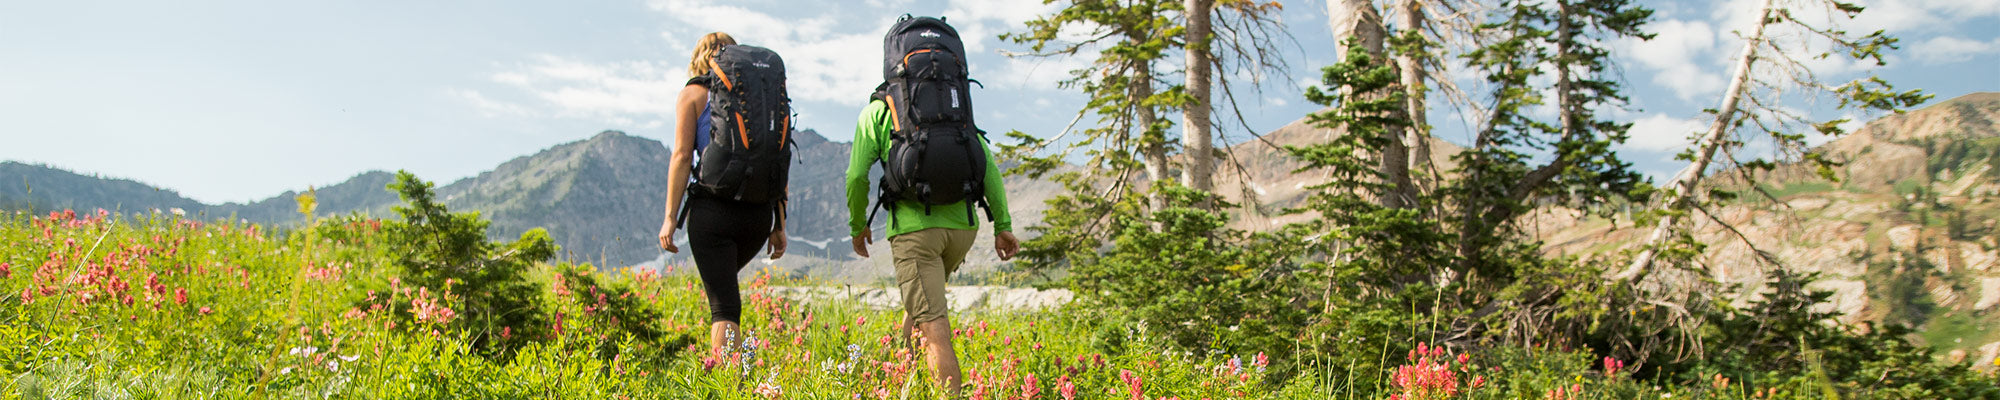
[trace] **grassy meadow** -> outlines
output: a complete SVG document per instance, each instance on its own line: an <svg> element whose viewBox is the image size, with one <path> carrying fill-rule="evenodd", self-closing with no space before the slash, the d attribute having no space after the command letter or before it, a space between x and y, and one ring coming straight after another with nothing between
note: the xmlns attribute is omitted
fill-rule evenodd
<svg viewBox="0 0 2000 400"><path fill-rule="evenodd" d="M707 308L695 277L670 271L598 271L586 265L536 263L524 276L538 288L534 301L554 318L551 327L476 327L459 308L463 293L404 283L383 240L384 221L352 217L321 219L308 228L285 231L238 223L202 221L159 212L124 215L95 210L0 215L0 363L0 396L11 398L591 398L744 399L939 399L917 353L894 333L900 314L840 301L803 304L768 295L772 285L810 285L759 274L746 284L743 346L716 355L705 350ZM1766 398L1782 388L1734 384L1724 376L1704 386L1665 387L1633 378L1620 361L1555 349L1475 351L1422 345L1422 339L1381 344L1383 359L1404 359L1403 367L1359 372L1315 364L1312 358L1246 354L1194 354L1155 344L1140 326L1118 326L1082 302L1049 312L977 312L953 316L968 384L966 399L1301 399L1346 398L1451 399ZM1784 394L1813 395L1811 384L1783 386ZM1349 382L1388 382L1363 387ZM481 345L478 337L502 338Z"/></svg>

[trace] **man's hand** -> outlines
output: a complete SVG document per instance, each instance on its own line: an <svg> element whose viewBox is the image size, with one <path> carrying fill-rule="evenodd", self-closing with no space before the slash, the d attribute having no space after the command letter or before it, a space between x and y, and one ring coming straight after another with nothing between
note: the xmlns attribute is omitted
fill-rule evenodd
<svg viewBox="0 0 2000 400"><path fill-rule="evenodd" d="M768 244L769 250L769 258L773 260L781 258L785 253L788 242L788 239L783 229L772 231Z"/></svg>
<svg viewBox="0 0 2000 400"><path fill-rule="evenodd" d="M1004 231L1000 231L995 233L995 245L996 253L1000 259L1004 261L1012 259L1018 252L1020 247L1019 242L1010 232Z"/></svg>
<svg viewBox="0 0 2000 400"><path fill-rule="evenodd" d="M851 242L854 252L858 255L863 258L869 257L869 253L866 246L872 242L872 230L865 229L853 237Z"/></svg>
<svg viewBox="0 0 2000 400"><path fill-rule="evenodd" d="M678 253L679 249L673 242L673 237L675 230L676 221L671 217L665 219L658 235L660 248L670 253Z"/></svg>

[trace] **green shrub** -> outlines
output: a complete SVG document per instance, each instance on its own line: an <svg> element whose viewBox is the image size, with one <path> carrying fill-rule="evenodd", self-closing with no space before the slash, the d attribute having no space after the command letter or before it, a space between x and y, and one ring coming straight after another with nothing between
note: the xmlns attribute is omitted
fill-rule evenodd
<svg viewBox="0 0 2000 400"><path fill-rule="evenodd" d="M525 271L535 263L552 258L558 249L540 227L523 233L518 240L507 243L488 242L485 235L488 223L476 213L452 213L434 199L433 184L422 181L406 171L399 171L394 182L387 186L407 203L394 209L403 219L384 224L385 242L401 272L398 280L392 280L383 298L407 323L436 325L448 332L467 331L474 347L484 353L501 354L525 341L545 340L553 337L549 315L535 302L544 289L526 278Z"/></svg>

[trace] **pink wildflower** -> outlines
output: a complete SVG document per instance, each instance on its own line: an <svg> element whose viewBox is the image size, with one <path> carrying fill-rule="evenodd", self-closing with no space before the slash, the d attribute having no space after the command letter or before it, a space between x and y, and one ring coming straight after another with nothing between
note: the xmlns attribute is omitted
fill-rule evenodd
<svg viewBox="0 0 2000 400"><path fill-rule="evenodd" d="M1074 400L1076 395L1076 388L1074 384L1067 375L1059 377L1056 386L1059 393L1064 400Z"/></svg>
<svg viewBox="0 0 2000 400"><path fill-rule="evenodd" d="M753 393L764 397L768 399L773 399L781 397L783 393L781 386L768 383L763 383L753 390Z"/></svg>
<svg viewBox="0 0 2000 400"><path fill-rule="evenodd" d="M212 308L205 306L200 307L198 311L200 315L207 315L212 313Z"/></svg>
<svg viewBox="0 0 2000 400"><path fill-rule="evenodd" d="M1133 400L1144 400L1143 387L1143 378L1139 376L1131 370L1121 370L1120 377L1128 386L1128 390Z"/></svg>
<svg viewBox="0 0 2000 400"><path fill-rule="evenodd" d="M1039 394L1040 390L1036 376L1031 372L1024 378L1022 386L1022 394L1023 398L1031 400L1035 398Z"/></svg>

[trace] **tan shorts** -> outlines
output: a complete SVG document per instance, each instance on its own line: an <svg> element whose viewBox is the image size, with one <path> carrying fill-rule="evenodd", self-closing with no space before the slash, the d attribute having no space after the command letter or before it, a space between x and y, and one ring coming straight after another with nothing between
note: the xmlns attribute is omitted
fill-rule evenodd
<svg viewBox="0 0 2000 400"><path fill-rule="evenodd" d="M902 293L905 312L912 322L922 323L946 316L949 306L945 296L945 288L948 277L962 263L973 244L977 231L940 228L931 228L890 237L892 256L898 283Z"/></svg>

